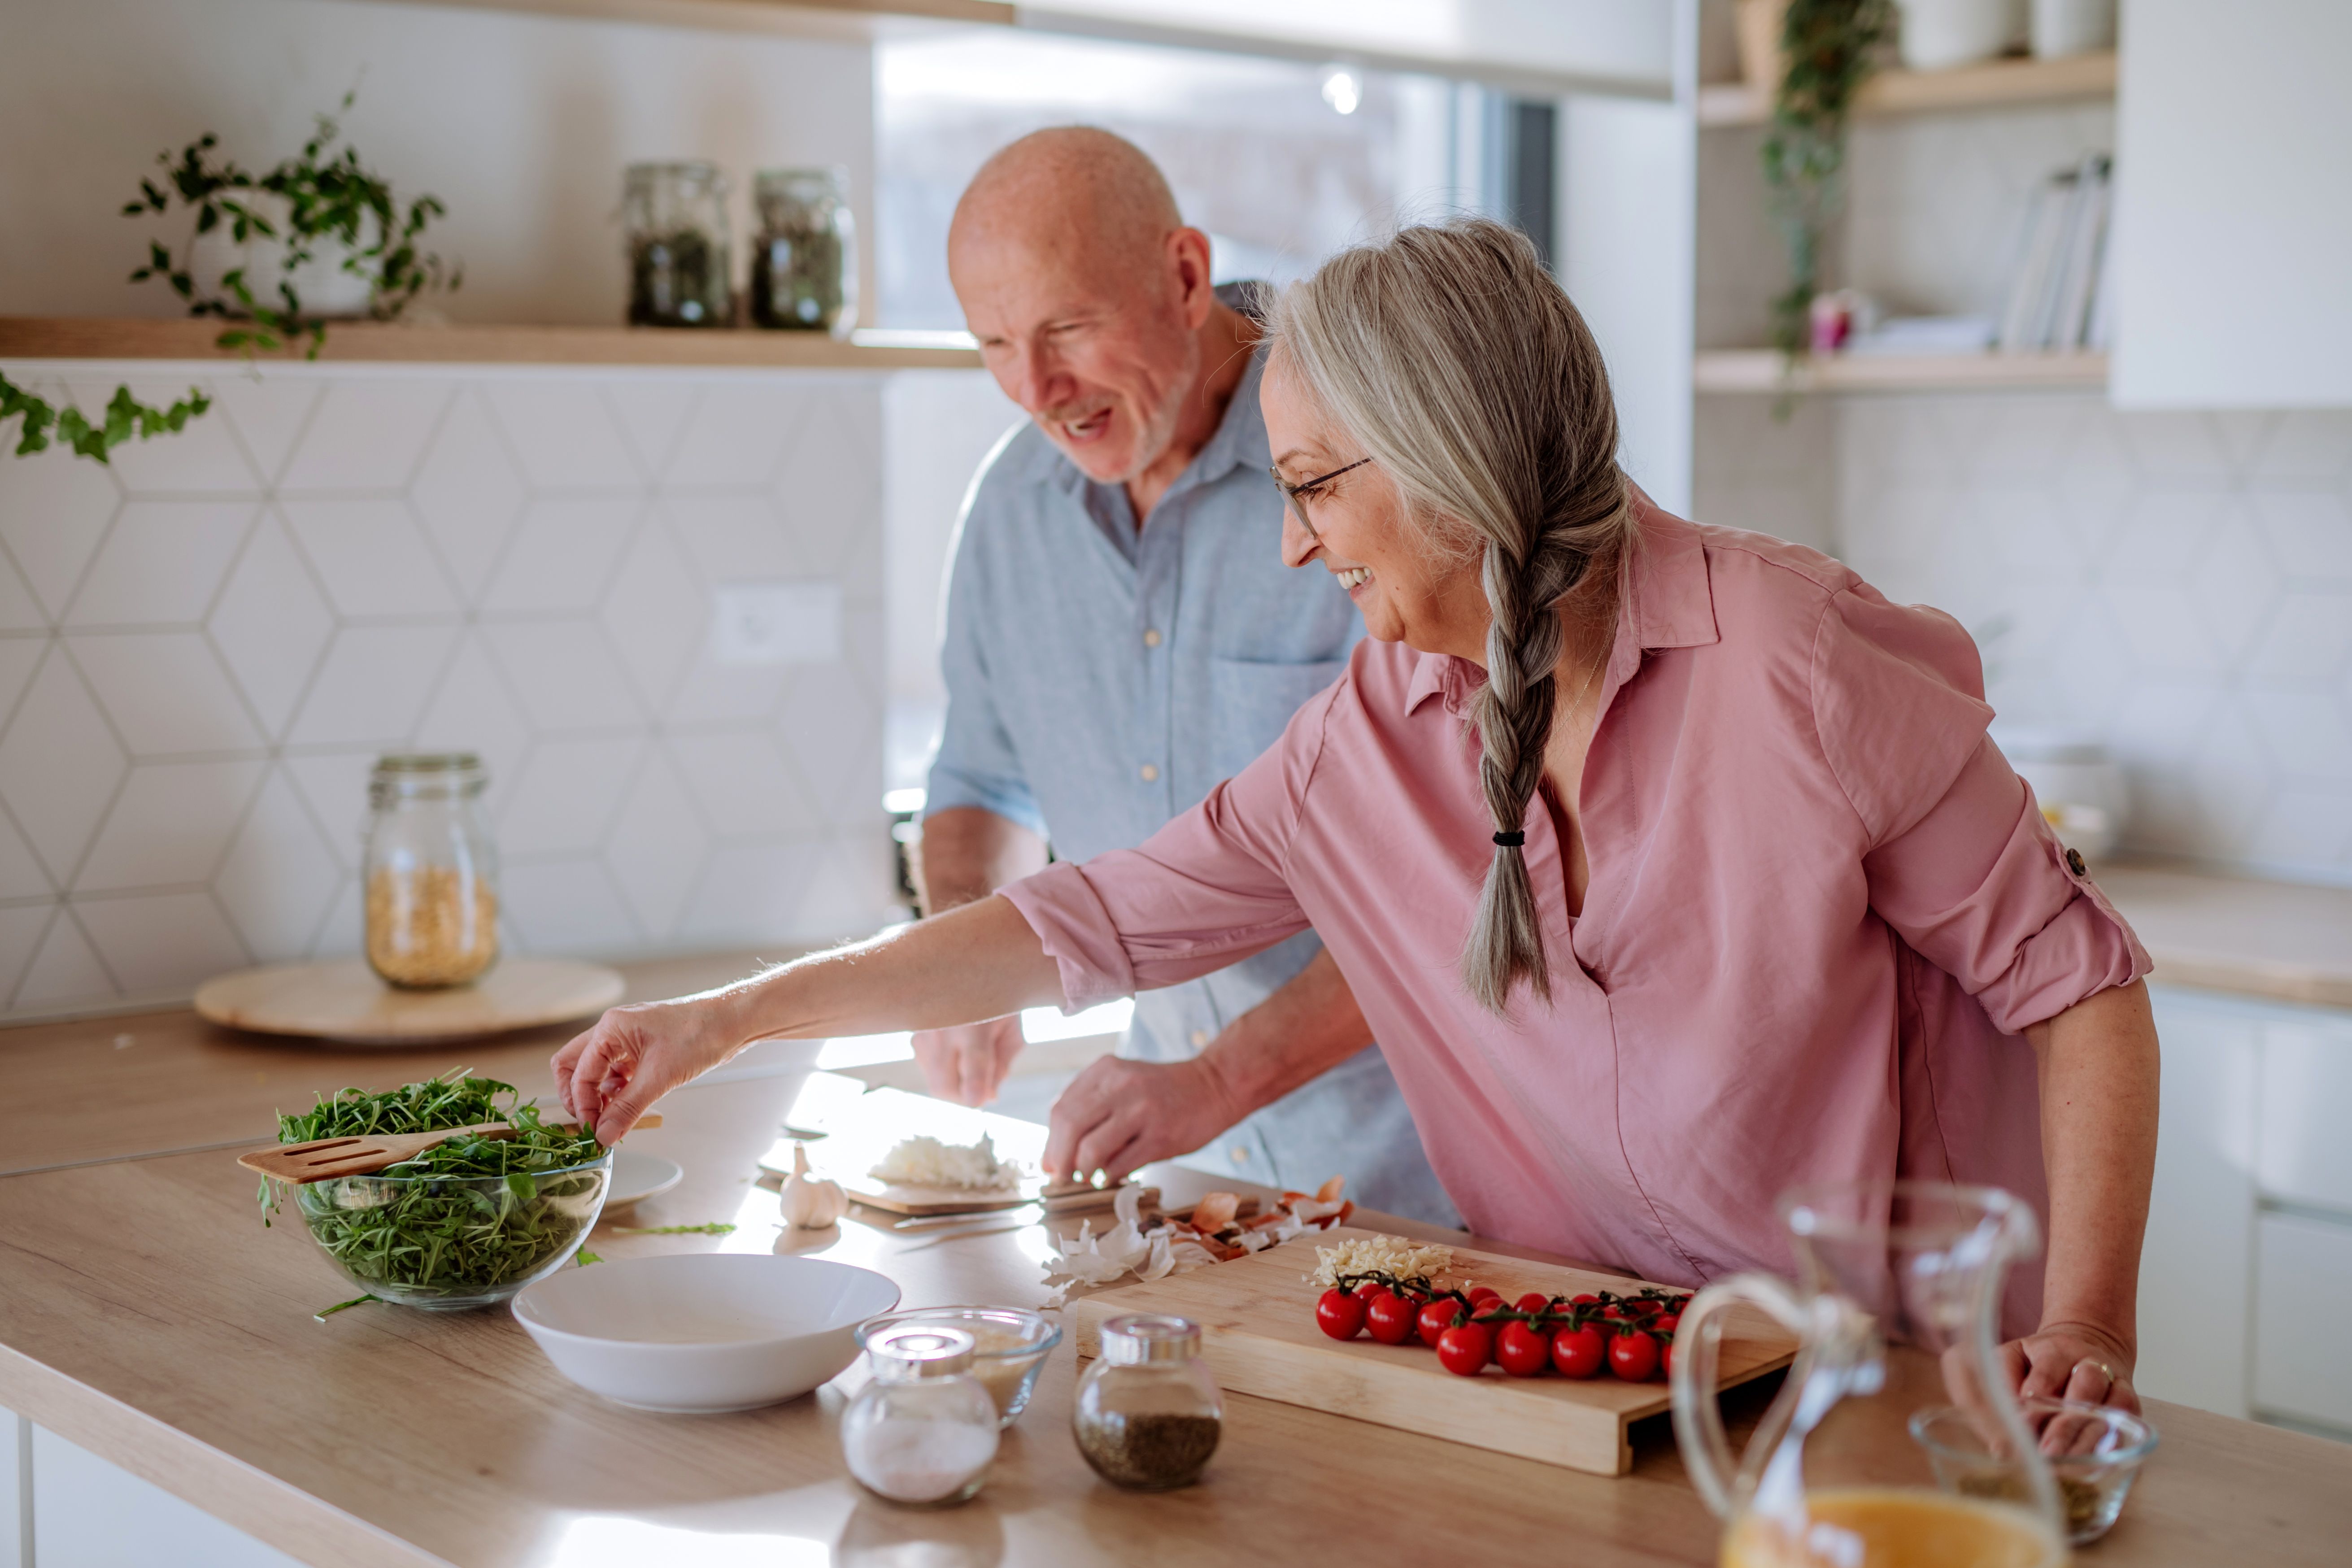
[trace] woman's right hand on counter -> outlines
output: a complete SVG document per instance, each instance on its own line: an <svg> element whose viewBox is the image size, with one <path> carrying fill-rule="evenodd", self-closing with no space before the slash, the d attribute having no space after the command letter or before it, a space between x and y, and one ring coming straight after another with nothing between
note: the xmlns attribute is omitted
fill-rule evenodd
<svg viewBox="0 0 2352 1568"><path fill-rule="evenodd" d="M567 1113L584 1126L593 1125L599 1142L608 1147L616 1142L663 1095L732 1055L743 1041L728 1023L730 997L720 994L614 1007L556 1053L551 1065L558 1094Z"/></svg>
<svg viewBox="0 0 2352 1568"><path fill-rule="evenodd" d="M936 1097L977 1109L994 1100L1024 1043L1020 1016L1013 1015L985 1022L913 1033L910 1044L929 1093Z"/></svg>

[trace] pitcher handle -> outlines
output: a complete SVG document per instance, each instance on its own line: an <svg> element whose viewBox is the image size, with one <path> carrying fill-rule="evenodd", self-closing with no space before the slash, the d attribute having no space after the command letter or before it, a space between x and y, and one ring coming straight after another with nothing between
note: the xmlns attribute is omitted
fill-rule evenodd
<svg viewBox="0 0 2352 1568"><path fill-rule="evenodd" d="M1728 1519L1739 1500L1734 1487L1743 1481L1743 1456L1733 1455L1718 1403L1717 1386L1724 1310L1747 1304L1762 1310L1800 1342L1799 1359L1772 1410L1749 1440L1749 1448L1774 1441L1784 1424L1781 1406L1793 1405L1817 1330L1812 1305L1784 1280L1762 1273L1745 1273L1727 1277L1702 1289L1681 1312L1673 1344L1671 1384L1674 1426L1685 1470L1703 1499L1718 1517Z"/></svg>

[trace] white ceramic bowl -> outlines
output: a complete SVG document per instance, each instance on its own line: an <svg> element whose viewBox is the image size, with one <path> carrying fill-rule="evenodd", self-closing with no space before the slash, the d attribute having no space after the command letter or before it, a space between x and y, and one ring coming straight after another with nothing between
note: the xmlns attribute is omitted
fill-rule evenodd
<svg viewBox="0 0 2352 1568"><path fill-rule="evenodd" d="M512 1313L562 1373L589 1390L627 1406L671 1413L708 1413L757 1408L804 1394L845 1370L859 1353L853 1332L860 1322L898 1304L898 1288L884 1275L829 1260L774 1255L706 1253L624 1259L562 1270L523 1291L511 1303Z"/></svg>

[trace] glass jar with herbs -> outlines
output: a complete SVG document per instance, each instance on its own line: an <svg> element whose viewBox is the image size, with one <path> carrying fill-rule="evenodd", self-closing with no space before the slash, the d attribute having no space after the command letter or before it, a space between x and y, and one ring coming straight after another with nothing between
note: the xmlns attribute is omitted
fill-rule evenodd
<svg viewBox="0 0 2352 1568"><path fill-rule="evenodd" d="M824 331L845 338L856 322L857 268L854 218L847 201L848 173L841 168L766 170L756 175L755 196L761 228L753 247L750 280L750 308L752 320L762 328Z"/></svg>
<svg viewBox="0 0 2352 1568"><path fill-rule="evenodd" d="M670 327L728 327L733 325L726 181L714 165L705 161L633 164L626 171L623 207L631 269L628 323Z"/></svg>
<svg viewBox="0 0 2352 1568"><path fill-rule="evenodd" d="M378 760L368 785L371 815L363 863L365 952L370 965L380 977L397 987L429 990L467 984L485 973L498 958L498 896L494 849L478 811L488 774L474 753L386 755Z"/></svg>
<svg viewBox="0 0 2352 1568"><path fill-rule="evenodd" d="M1107 1319L1100 1330L1100 1356L1079 1381L1073 1431L1083 1456L1097 1473L1118 1486L1144 1490L1169 1489L1192 1484L1200 1476L1221 1439L1223 1407L1219 1388L1200 1355L1200 1329L1187 1319L1168 1316L1128 1315Z"/></svg>

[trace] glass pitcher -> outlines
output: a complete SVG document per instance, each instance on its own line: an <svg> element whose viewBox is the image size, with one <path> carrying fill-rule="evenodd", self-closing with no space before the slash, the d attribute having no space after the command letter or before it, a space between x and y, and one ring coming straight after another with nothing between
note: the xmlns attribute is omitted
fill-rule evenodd
<svg viewBox="0 0 2352 1568"><path fill-rule="evenodd" d="M1799 1189L1780 1201L1801 1272L1797 1288L1761 1273L1731 1276L1704 1289L1681 1315L1672 1371L1675 1426L1685 1465L1699 1492L1726 1523L1719 1560L1724 1568L2054 1568L2067 1560L2057 1486L1998 1363L1998 1315L2006 1269L2039 1251L2039 1227L2028 1205L1998 1189L1893 1181ZM1727 1316L1744 1307L1759 1310L1800 1341L1786 1383L1735 1461L1714 1392ZM2010 1465L1996 1484L1944 1493L1911 1422L1922 1411L1956 1405Z"/></svg>

